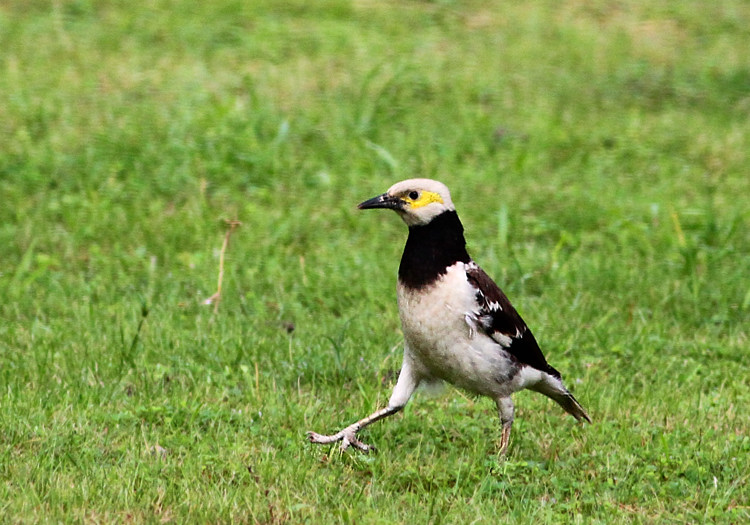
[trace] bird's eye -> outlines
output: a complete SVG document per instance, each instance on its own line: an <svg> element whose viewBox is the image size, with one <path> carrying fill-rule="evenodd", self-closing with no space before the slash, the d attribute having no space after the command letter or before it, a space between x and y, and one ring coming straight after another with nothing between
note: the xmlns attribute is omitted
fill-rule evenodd
<svg viewBox="0 0 750 525"><path fill-rule="evenodd" d="M417 200L419 197L419 193L416 191L411 191L408 196L411 200Z"/></svg>

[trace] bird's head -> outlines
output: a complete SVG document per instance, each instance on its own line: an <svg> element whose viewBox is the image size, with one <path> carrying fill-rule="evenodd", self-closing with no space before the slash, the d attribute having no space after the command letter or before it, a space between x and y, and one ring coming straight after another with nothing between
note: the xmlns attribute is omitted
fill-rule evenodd
<svg viewBox="0 0 750 525"><path fill-rule="evenodd" d="M370 209L383 208L395 210L409 226L427 225L432 219L446 211L455 211L448 188L443 183L429 179L420 178L401 181L393 185L383 194L370 199L359 204L359 209Z"/></svg>

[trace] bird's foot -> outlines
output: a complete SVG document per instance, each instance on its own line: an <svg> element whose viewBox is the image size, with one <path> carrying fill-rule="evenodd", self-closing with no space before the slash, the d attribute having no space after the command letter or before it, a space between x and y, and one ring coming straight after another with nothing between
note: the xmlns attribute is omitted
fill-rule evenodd
<svg viewBox="0 0 750 525"><path fill-rule="evenodd" d="M322 444L330 444L341 440L341 450L344 451L350 446L364 452L374 450L374 447L366 444L361 441L355 436L360 427L357 423L346 428L335 434L329 435L323 435L310 431L306 434L311 443Z"/></svg>

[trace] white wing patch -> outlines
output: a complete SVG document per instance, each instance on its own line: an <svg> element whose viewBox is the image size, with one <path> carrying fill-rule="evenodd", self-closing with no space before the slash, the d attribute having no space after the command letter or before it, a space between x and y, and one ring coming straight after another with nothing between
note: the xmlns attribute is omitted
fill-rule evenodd
<svg viewBox="0 0 750 525"><path fill-rule="evenodd" d="M526 325L522 322L520 324L514 323L515 334L509 333L504 333L498 330L493 326L496 316L510 314L512 312L505 312L502 303L497 300L490 300L483 289L480 287L474 289L476 296L476 308L466 315L466 322L470 330L470 336L473 337L474 332L480 330L488 335L496 342L503 347L507 349L513 344L513 340L522 337L526 330ZM466 271L482 271L473 260L465 265ZM498 293L501 293L498 288Z"/></svg>
<svg viewBox="0 0 750 525"><path fill-rule="evenodd" d="M533 335L523 320L502 291L492 279L472 261L465 265L467 280L474 290L474 302L469 308L474 326L515 357L520 363L550 374L559 378L559 373L547 363Z"/></svg>
<svg viewBox="0 0 750 525"><path fill-rule="evenodd" d="M503 309L499 302L488 302L488 308L492 311L502 311Z"/></svg>
<svg viewBox="0 0 750 525"><path fill-rule="evenodd" d="M469 329L469 339L473 339L476 333L478 328L477 321L475 316L471 314L467 314L463 317Z"/></svg>
<svg viewBox="0 0 750 525"><path fill-rule="evenodd" d="M494 332L491 337L494 340L504 348L509 348L513 342L512 338L506 335L499 332Z"/></svg>
<svg viewBox="0 0 750 525"><path fill-rule="evenodd" d="M509 348L513 341L513 337L507 335L499 332L490 330L492 319L491 315L482 315L476 311L465 314L464 319L469 329L469 338L473 339L476 333L480 331L490 336L493 340L504 348ZM517 330L516 338L520 335Z"/></svg>

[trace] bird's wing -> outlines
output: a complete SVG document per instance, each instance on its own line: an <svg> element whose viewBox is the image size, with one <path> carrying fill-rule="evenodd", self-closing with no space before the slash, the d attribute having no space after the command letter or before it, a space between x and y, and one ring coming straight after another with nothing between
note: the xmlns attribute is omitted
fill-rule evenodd
<svg viewBox="0 0 750 525"><path fill-rule="evenodd" d="M493 280L473 261L466 265L466 273L468 281L476 289L477 310L470 314L476 326L484 333L491 338L522 363L551 374L559 378L560 374L547 363L531 331L512 305L506 296Z"/></svg>

